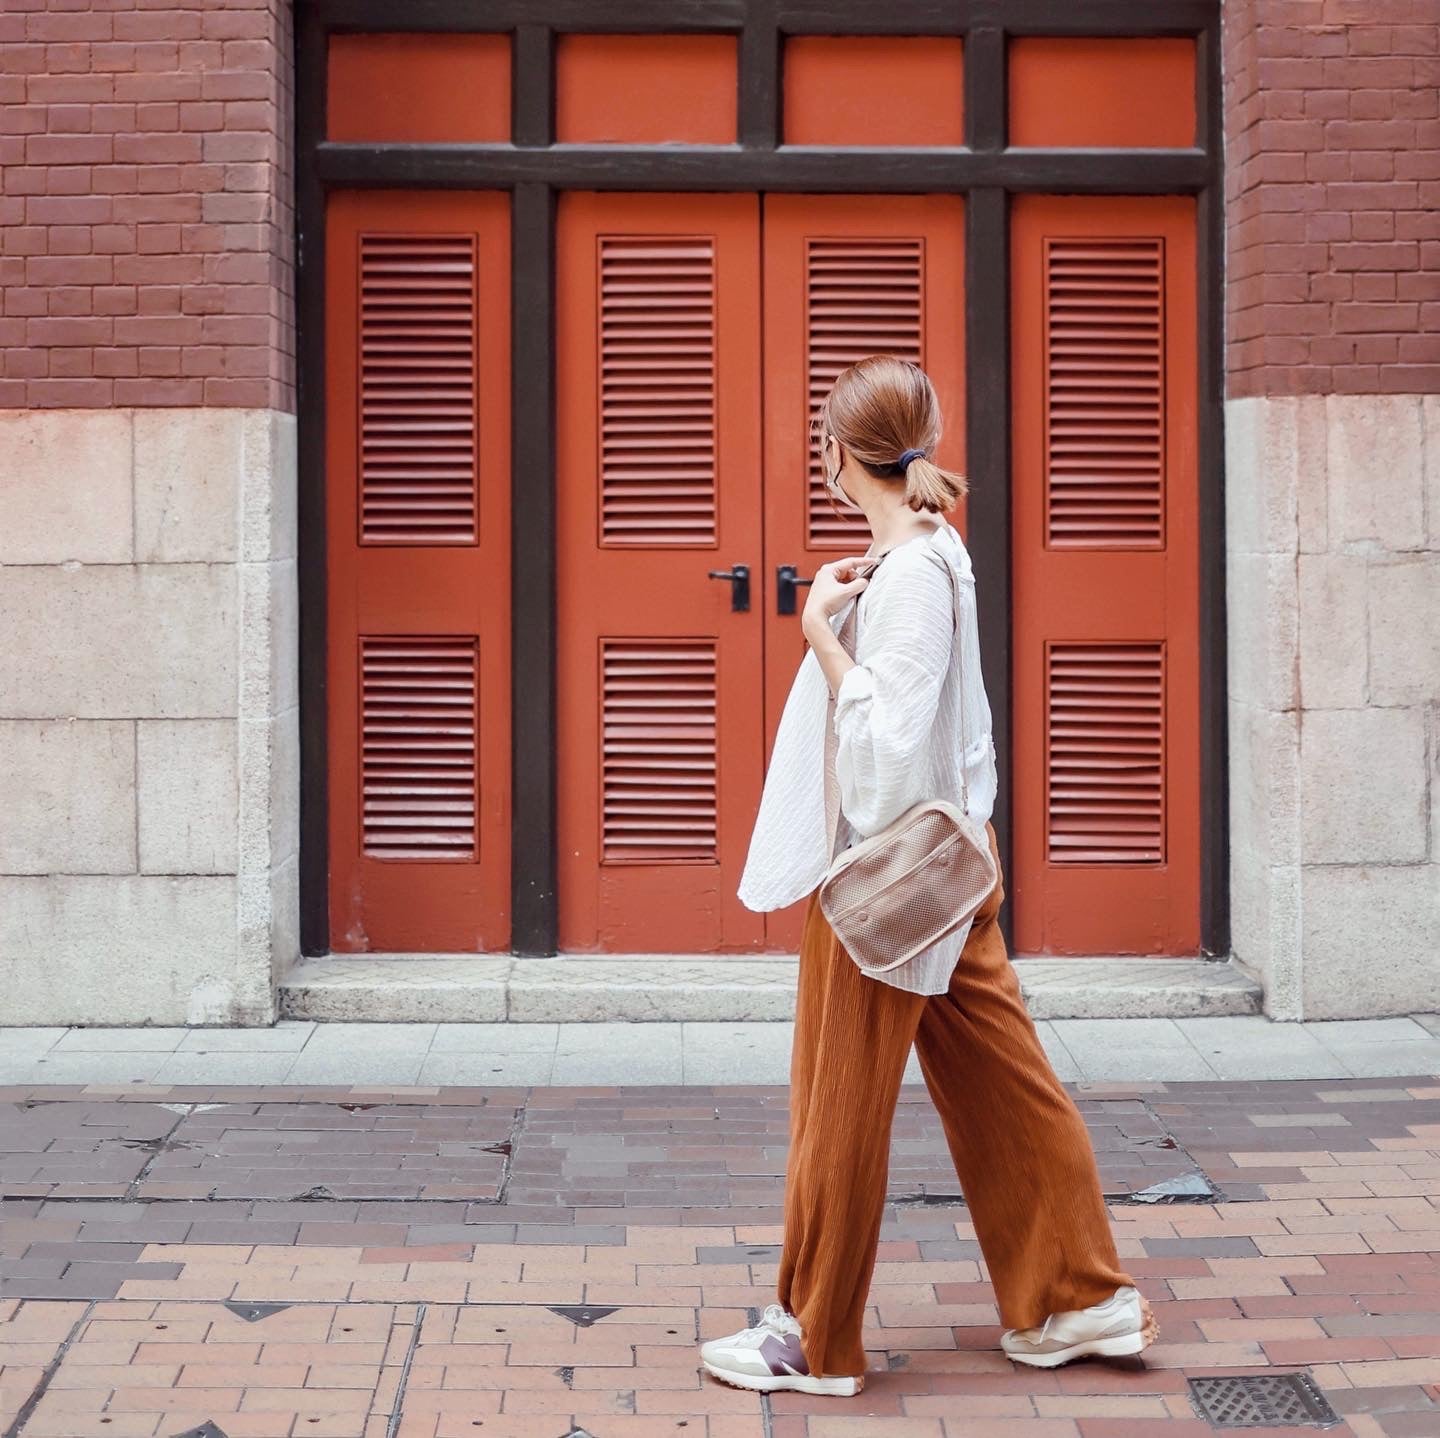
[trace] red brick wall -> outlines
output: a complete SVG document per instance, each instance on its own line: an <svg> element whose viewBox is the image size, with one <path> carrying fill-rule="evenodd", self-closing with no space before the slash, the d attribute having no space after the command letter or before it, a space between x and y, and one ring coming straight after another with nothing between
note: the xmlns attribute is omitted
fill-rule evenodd
<svg viewBox="0 0 1440 1438"><path fill-rule="evenodd" d="M0 40L0 406L293 405L290 20L288 0L4 0ZM1227 330L1229 393L1440 391L1440 29L1435 0L1226 0L1224 57L1227 164Z"/></svg>
<svg viewBox="0 0 1440 1438"><path fill-rule="evenodd" d="M292 125L289 0L6 0L0 20L0 407L218 405L293 408L292 223L290 188Z"/></svg>
<svg viewBox="0 0 1440 1438"><path fill-rule="evenodd" d="M1227 176L1227 364L1230 395L1440 391L1440 8L1433 0L1225 0L1223 57Z"/></svg>

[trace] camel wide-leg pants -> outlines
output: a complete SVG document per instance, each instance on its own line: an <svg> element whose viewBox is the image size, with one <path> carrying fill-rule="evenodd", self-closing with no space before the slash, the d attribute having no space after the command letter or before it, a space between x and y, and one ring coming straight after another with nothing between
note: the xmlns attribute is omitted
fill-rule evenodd
<svg viewBox="0 0 1440 1438"><path fill-rule="evenodd" d="M1078 1109L1055 1076L1026 1007L996 919L1004 896L1003 875L978 914L945 994L913 994L864 976L834 936L812 892L802 933L791 1075L790 1140L777 1299L801 1324L806 1361L815 1376L863 1374L862 1321L878 1246L888 1175L890 1131L902 1076L913 1043L947 1141L997 1298L1002 1323L1009 1328L1038 1327L1051 1312L1089 1307L1132 1281L1121 1268L1101 1192L1094 1152Z"/></svg>

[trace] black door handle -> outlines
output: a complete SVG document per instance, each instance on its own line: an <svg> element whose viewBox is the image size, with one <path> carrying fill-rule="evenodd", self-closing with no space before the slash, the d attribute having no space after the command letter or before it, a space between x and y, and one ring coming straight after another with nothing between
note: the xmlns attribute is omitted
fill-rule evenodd
<svg viewBox="0 0 1440 1438"><path fill-rule="evenodd" d="M777 599L777 613L783 615L794 614L796 610L796 590L798 586L811 584L813 579L799 577L796 566L789 564L780 564L777 569L776 595Z"/></svg>
<svg viewBox="0 0 1440 1438"><path fill-rule="evenodd" d="M728 580L732 586L731 606L732 612L748 612L750 608L750 570L748 565L736 564L729 570L713 570L708 572L708 578Z"/></svg>

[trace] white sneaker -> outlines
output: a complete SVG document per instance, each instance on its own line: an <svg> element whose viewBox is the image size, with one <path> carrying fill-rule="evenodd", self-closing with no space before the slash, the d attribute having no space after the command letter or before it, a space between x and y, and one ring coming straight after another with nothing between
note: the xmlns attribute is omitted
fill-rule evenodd
<svg viewBox="0 0 1440 1438"><path fill-rule="evenodd" d="M1006 1331L1002 1336L1002 1348L1013 1361L1048 1369L1085 1356L1124 1356L1138 1354L1158 1336L1158 1327L1148 1305L1134 1287L1122 1286L1107 1301L1082 1310L1069 1310L1051 1314L1040 1328Z"/></svg>
<svg viewBox="0 0 1440 1438"><path fill-rule="evenodd" d="M778 1303L765 1307L758 1326L703 1343L700 1351L704 1368L716 1378L733 1386L763 1392L790 1391L827 1396L853 1396L862 1390L865 1376L811 1377L801 1346L799 1322Z"/></svg>

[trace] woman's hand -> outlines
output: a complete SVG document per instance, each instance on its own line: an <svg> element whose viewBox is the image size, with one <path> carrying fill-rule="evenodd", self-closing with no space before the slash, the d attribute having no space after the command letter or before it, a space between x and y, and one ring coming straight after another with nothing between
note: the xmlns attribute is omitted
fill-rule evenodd
<svg viewBox="0 0 1440 1438"><path fill-rule="evenodd" d="M829 621L844 605L849 598L864 589L869 584L869 572L875 561L863 557L853 556L838 559L819 567L812 582L802 616L802 629L807 638L823 630L829 633Z"/></svg>

